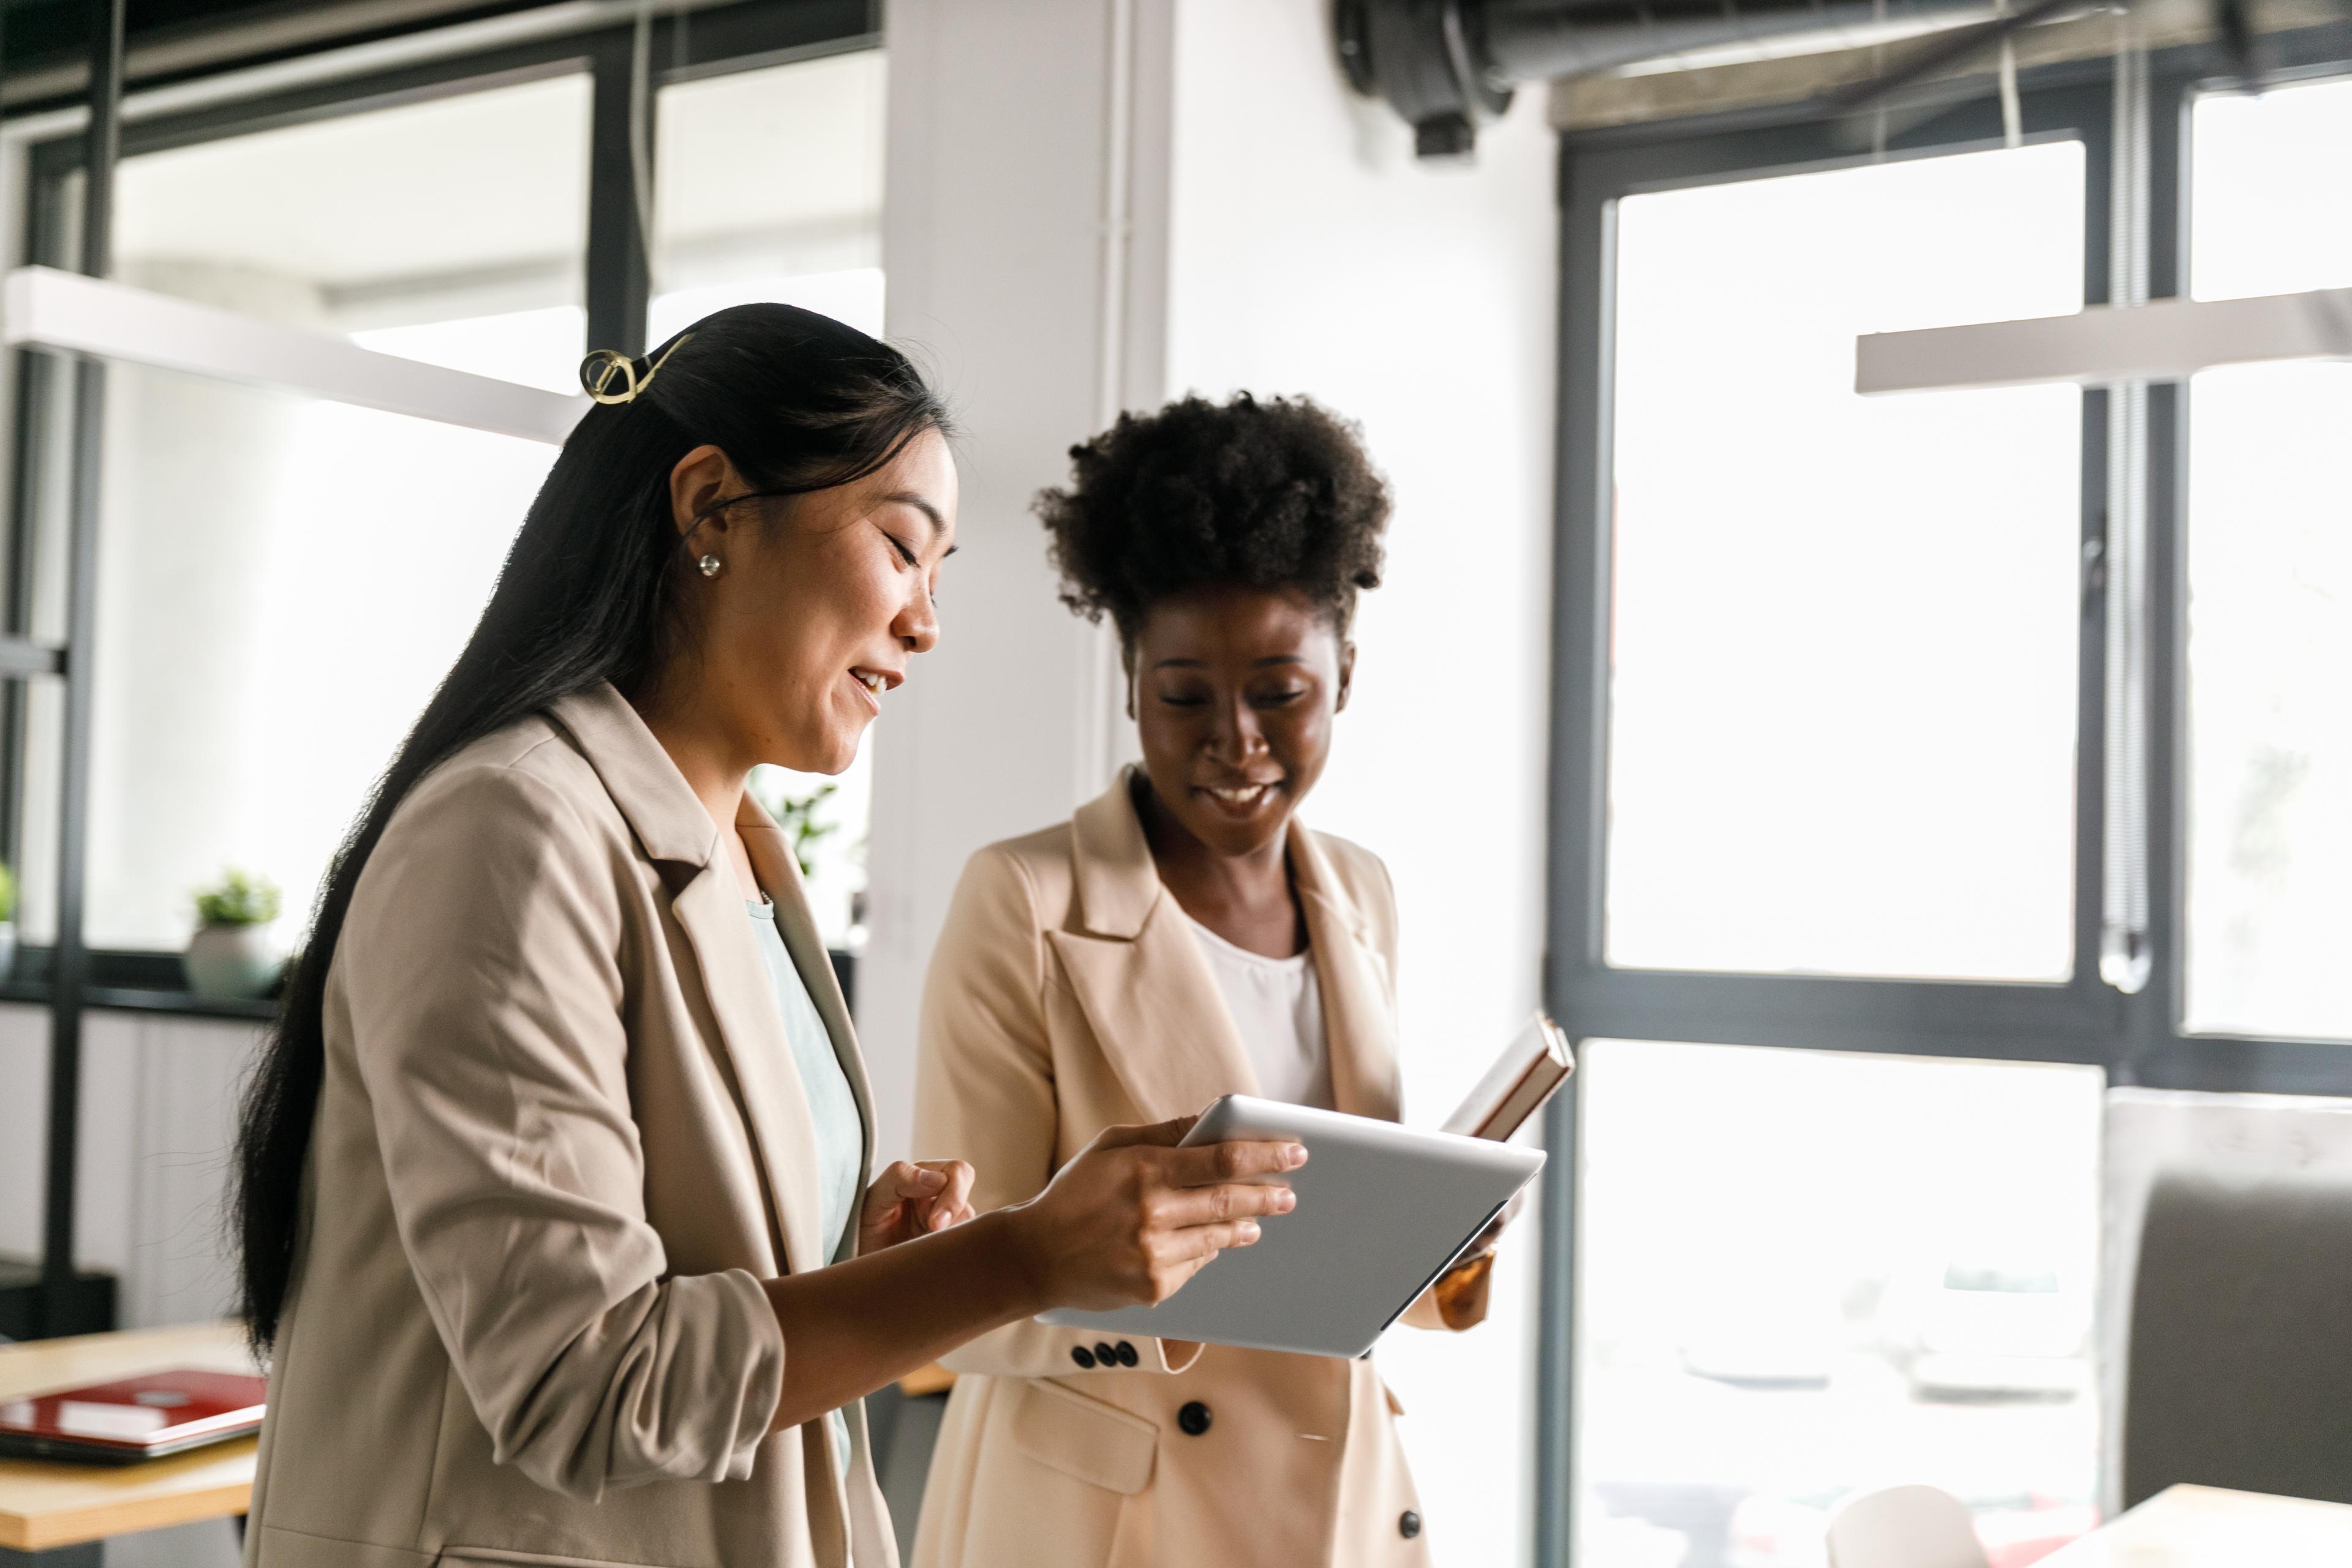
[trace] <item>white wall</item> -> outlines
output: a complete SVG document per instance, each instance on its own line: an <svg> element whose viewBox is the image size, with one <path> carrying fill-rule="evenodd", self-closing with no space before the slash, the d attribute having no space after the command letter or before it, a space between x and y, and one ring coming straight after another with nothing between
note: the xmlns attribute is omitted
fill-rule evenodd
<svg viewBox="0 0 2352 1568"><path fill-rule="evenodd" d="M1331 66L1323 0L1138 0L1126 14L1132 55L1118 48L1120 0L900 0L890 8L891 127L886 225L891 333L928 354L965 416L963 554L949 569L942 652L921 666L878 727L872 863L877 926L861 983L861 1026L889 1134L904 1125L921 967L963 858L988 839L1055 820L1100 786L1126 740L1101 647L1057 606L1029 495L1065 475L1064 448L1100 426L1117 405L1150 406L1183 390L1308 393L1359 421L1397 493L1386 585L1360 611L1358 691L1308 818L1381 853L1400 889L1408 1117L1440 1119L1537 999L1540 960L1556 269L1552 139L1531 96L1464 168L1415 165L1404 129L1350 97ZM1398 1335L1381 1359L1401 1398L1439 1562L1465 1568L1527 1560L1531 1493L1533 1216L1498 1277L1495 1321L1470 1337Z"/></svg>
<svg viewBox="0 0 2352 1568"><path fill-rule="evenodd" d="M1140 378L1136 401L1157 402L1157 305L1132 306L1150 292L1160 247L1146 213L1139 271L1118 265L1129 248L1111 214L1124 208L1109 128L1132 125L1138 96L1112 74L1114 6L1104 0L893 0L885 41L890 73L885 219L888 335L915 353L954 403L961 420L960 553L944 574L941 650L917 662L873 731L876 773L869 840L869 941L858 977L859 1024L875 1086L881 1157L905 1152L911 1106L915 1020L924 967L963 861L982 845L1063 818L1108 780L1108 657L1103 637L1061 609L1029 499L1066 472L1066 448L1093 429ZM1165 47L1138 52L1144 70L1165 75ZM1147 89L1144 114L1165 99Z"/></svg>
<svg viewBox="0 0 2352 1568"><path fill-rule="evenodd" d="M1357 679L1329 771L1303 815L1381 854L1395 878L1402 921L1400 990L1407 1120L1439 1121L1538 1001L1541 962L1557 268L1553 141L1536 94L1483 138L1472 166L1416 164L1404 126L1350 95L1330 63L1326 6L1313 0L1187 0L1180 11L1169 349L1171 391L1306 393L1358 421L1396 497L1384 586L1361 602ZM1438 1563L1467 1568L1526 1561L1531 1552L1535 1216L1529 1215L1498 1267L1493 1318L1470 1336L1390 1335L1378 1358L1408 1414L1402 1425Z"/></svg>
<svg viewBox="0 0 2352 1568"><path fill-rule="evenodd" d="M1306 814L1318 826L1358 838L1385 858L1397 879L1408 951L1402 968L1410 1114L1439 1121L1538 999L1549 631L1555 264L1554 143L1534 99L1484 135L1473 166L1417 164L1404 126L1351 97L1330 67L1325 7L1312 0L1187 0L1181 14L1168 357L1171 393L1306 393L1356 421L1395 493L1384 586L1360 601L1357 683L1331 768Z"/></svg>

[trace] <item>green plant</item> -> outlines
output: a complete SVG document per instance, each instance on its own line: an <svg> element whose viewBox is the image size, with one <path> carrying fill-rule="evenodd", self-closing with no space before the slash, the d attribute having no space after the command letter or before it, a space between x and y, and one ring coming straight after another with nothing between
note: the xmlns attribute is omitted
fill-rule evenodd
<svg viewBox="0 0 2352 1568"><path fill-rule="evenodd" d="M792 844L799 870L804 878L814 875L814 851L816 846L839 829L836 823L817 821L816 811L839 790L836 784L825 784L807 795L795 797L781 794L761 803L775 818Z"/></svg>
<svg viewBox="0 0 2352 1568"><path fill-rule="evenodd" d="M282 894L277 885L268 879L231 868L214 886L197 890L194 896L200 924L208 927L244 927L266 924L277 919L280 911Z"/></svg>
<svg viewBox="0 0 2352 1568"><path fill-rule="evenodd" d="M0 924L13 921L16 912L17 889L12 871L5 864L0 864Z"/></svg>

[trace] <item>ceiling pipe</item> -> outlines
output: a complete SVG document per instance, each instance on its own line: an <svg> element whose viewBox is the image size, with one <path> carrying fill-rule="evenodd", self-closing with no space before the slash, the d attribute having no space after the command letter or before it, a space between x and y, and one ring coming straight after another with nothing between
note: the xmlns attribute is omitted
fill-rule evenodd
<svg viewBox="0 0 2352 1568"><path fill-rule="evenodd" d="M1519 83L1591 76L1685 52L1787 45L1801 35L1819 33L1828 47L1841 30L1909 25L1922 31L1993 14L1984 0L1336 0L1333 34L1340 62L1355 91L1382 100L1414 131L1416 155L1424 158L1464 157L1474 150L1478 127L1503 113Z"/></svg>

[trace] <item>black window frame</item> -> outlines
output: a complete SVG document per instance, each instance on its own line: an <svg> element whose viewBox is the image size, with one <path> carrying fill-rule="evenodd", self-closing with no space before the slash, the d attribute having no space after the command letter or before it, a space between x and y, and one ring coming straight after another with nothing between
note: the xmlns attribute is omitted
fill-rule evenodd
<svg viewBox="0 0 2352 1568"><path fill-rule="evenodd" d="M2085 550L2079 635L2072 975L2054 984L1621 970L1604 962L1611 558L1609 479L1615 203L1627 195L1871 163L1819 104L1563 134L1560 144L1559 361L1545 998L1571 1039L1644 1040L2098 1066L2113 1087L2352 1096L2352 1043L2184 1032L2187 686L2187 386L2150 385L2146 463L2148 588L2147 838L2149 980L2129 995L2101 980L2108 584ZM1572 1083L1548 1111L1538 1337L1536 1562L1573 1563L1579 1097ZM2230 81L2230 63L2210 45L2151 51L2147 66L2148 283L2153 299L2185 292L2189 115L2197 95ZM2021 75L2021 123L2027 141L2071 136L2085 143L2084 304L2108 301L2116 93L2112 60L2053 65ZM1940 155L2003 144L1999 102L1988 91L1885 136L1887 159ZM2332 25L2265 38L2265 58L2275 78L2352 76L2352 25ZM2110 393L2093 387L2083 396L2082 542L2105 545Z"/></svg>

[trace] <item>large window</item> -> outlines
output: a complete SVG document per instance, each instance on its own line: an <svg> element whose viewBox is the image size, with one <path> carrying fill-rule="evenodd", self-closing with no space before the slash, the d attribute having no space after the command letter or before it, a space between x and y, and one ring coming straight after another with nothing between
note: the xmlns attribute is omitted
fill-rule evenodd
<svg viewBox="0 0 2352 1568"><path fill-rule="evenodd" d="M1863 397L1853 392L1856 334L2066 314L2105 300L2121 255L2144 253L2154 294L2220 299L2352 285L2352 217L2328 199L2352 151L2352 77L2340 37L2281 46L2299 76L2252 98L2216 86L2213 60L2192 50L2157 58L2147 124L2126 118L2124 153L2152 169L2153 200L2116 231L2114 85L2026 85L2022 144L2008 147L1989 99L1895 131L1880 155L1825 122L1726 133L1619 131L1568 139L1551 1004L1585 1051L1574 1103L1556 1120L1547 1361L1545 1550L1582 1568L1819 1568L1829 1510L1859 1489L1927 1481L1967 1501L1995 1568L2021 1568L2095 1523L2111 1497L2114 1390L2101 1388L2120 1180L2102 1140L2120 1087L2352 1093L2352 1006L2346 1002L2352 741L2339 672L2352 668L2351 367L2249 365L2150 388L2144 436L2125 392L2063 384ZM2121 928L2147 963L2101 964Z"/></svg>
<svg viewBox="0 0 2352 1568"><path fill-rule="evenodd" d="M1921 146L1896 157L1742 166L1737 142L1712 147L1727 163L1626 180L1606 225L1605 448L1594 450L1596 626L1591 957L1557 999L1587 1037L1574 1214L1580 1293L1573 1354L1576 1561L1603 1568L1791 1568L1820 1563L1828 1510L1856 1488L1906 1479L1940 1484L1969 1502L1990 1543L2053 1545L2095 1523L2099 1461L2092 1347L2101 1075L2094 1066L1999 1065L2005 1008L2063 1034L2078 993L2084 476L2084 394L2070 385L1863 398L1853 389L1856 334L2073 312L2086 300L2095 148L2063 120L2018 149Z"/></svg>

